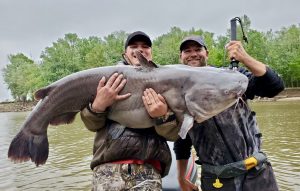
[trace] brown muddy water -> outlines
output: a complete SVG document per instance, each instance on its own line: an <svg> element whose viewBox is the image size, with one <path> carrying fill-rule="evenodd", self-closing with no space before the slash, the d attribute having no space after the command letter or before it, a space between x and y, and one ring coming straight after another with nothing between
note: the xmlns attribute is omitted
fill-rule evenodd
<svg viewBox="0 0 300 191"><path fill-rule="evenodd" d="M27 162L19 164L15 164L7 159L7 150L12 139L17 133L28 112L9 112L0 114L0 191L26 190L30 191L43 190L64 190L68 191L83 190L90 190L92 174L89 165L91 158L93 138L94 134L85 129L79 118L73 124L54 127L52 126L48 128L48 135L50 148L49 157L45 165L37 167L31 162ZM281 191L293 191L300 190L300 101L291 101L289 102L259 102L251 103L252 108L256 111L259 125L263 136L263 151L266 152L273 166Z"/></svg>

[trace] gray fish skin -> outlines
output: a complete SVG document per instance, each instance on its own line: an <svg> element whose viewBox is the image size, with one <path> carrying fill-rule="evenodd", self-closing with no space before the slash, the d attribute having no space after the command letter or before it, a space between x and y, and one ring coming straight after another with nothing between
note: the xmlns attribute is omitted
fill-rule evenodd
<svg viewBox="0 0 300 191"><path fill-rule="evenodd" d="M45 163L48 157L49 150L48 148L47 129L49 124L56 125L70 123L74 120L76 114L84 108L94 99L99 81L104 75L108 79L113 73L122 73L127 80L127 82L120 94L131 93L132 95L128 99L117 102L110 107L108 111L108 118L128 127L135 128L147 128L154 125L154 120L150 118L143 104L142 98L143 92L146 88L152 88L158 93L164 96L170 109L175 113L180 125L183 125L185 115L190 116L199 123L221 112L237 102L238 98L244 93L248 85L248 81L247 77L237 72L225 69L220 69L209 67L191 67L183 65L170 65L155 68L124 66L115 66L95 68L75 73L65 77L36 92L34 97L41 99L33 110L26 119L19 132L11 142L8 152L8 157L15 162L22 162L30 160L38 166Z"/></svg>

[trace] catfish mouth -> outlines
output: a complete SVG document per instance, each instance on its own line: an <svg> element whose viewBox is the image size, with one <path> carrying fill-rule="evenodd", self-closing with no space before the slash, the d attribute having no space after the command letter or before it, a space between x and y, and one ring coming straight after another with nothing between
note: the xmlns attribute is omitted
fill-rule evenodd
<svg viewBox="0 0 300 191"><path fill-rule="evenodd" d="M226 89L225 91L224 89L224 94L227 96L232 96L232 97L237 99L242 97L246 91L248 86L248 80L247 82L245 81L241 81L243 80L239 81L237 86L231 90Z"/></svg>
<svg viewBox="0 0 300 191"><path fill-rule="evenodd" d="M224 93L226 96L230 96L230 97L238 99L238 98L242 97L244 90L240 88L237 88L237 90L229 91L230 90L225 90Z"/></svg>
<svg viewBox="0 0 300 191"><path fill-rule="evenodd" d="M239 98L243 96L243 92L245 91L241 90L237 92L236 93L236 97Z"/></svg>

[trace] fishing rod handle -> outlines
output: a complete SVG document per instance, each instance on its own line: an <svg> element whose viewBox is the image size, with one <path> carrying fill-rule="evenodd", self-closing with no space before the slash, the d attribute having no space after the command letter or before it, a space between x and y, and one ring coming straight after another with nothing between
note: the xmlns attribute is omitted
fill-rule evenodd
<svg viewBox="0 0 300 191"><path fill-rule="evenodd" d="M231 26L231 40L237 40L237 31L236 27L237 29L236 18L234 18L230 20Z"/></svg>
<svg viewBox="0 0 300 191"><path fill-rule="evenodd" d="M237 40L237 30L236 17L230 20L231 26L231 41L233 40ZM235 71L238 67L238 65L239 61L238 61L233 58L232 58L230 63L230 67L231 69L235 69Z"/></svg>

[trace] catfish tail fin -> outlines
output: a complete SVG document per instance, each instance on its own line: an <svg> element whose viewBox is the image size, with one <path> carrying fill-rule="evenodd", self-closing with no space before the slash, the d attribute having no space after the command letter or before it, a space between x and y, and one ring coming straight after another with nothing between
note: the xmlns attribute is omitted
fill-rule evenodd
<svg viewBox="0 0 300 191"><path fill-rule="evenodd" d="M47 134L34 135L30 133L28 133L23 130L22 129L15 137L12 141L9 147L8 154L8 158L9 158L14 162L19 163L27 161L30 160L36 164L36 167L45 163L48 157L49 149L49 145L48 141Z"/></svg>

